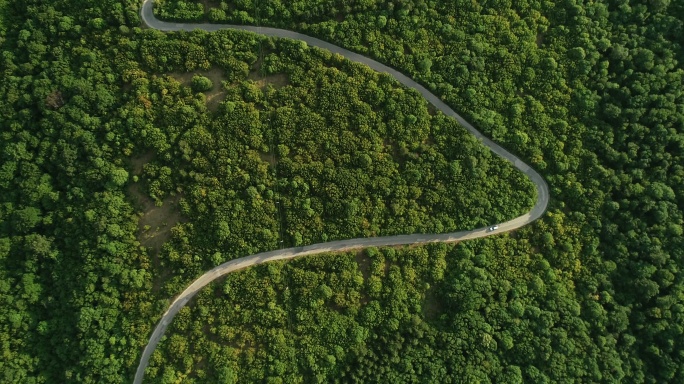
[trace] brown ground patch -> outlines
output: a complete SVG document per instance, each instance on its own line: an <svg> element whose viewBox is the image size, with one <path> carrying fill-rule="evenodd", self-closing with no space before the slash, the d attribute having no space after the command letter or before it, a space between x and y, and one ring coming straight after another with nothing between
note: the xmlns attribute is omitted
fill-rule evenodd
<svg viewBox="0 0 684 384"><path fill-rule="evenodd" d="M365 281L371 276L370 269L370 258L366 254L365 250L359 250L355 256L355 260L358 266L359 270L362 274Z"/></svg>
<svg viewBox="0 0 684 384"><path fill-rule="evenodd" d="M220 103L226 95L222 85L222 82L225 77L222 70L217 67L213 67L207 71L199 71L182 73L176 72L166 74L175 79L184 86L191 86L191 81L194 75L199 75L207 77L212 81L213 85L212 89L204 93L206 97L206 102L208 110L214 112L216 111Z"/></svg>
<svg viewBox="0 0 684 384"><path fill-rule="evenodd" d="M268 85L272 85L276 89L280 88L289 84L289 79L287 75L283 73L275 74L264 77L260 76L257 71L254 71L249 74L248 78L256 83L259 88L262 89Z"/></svg>
<svg viewBox="0 0 684 384"><path fill-rule="evenodd" d="M276 166L277 162L277 161L274 155L270 153L259 152L259 156L262 161L267 163L272 166Z"/></svg>
<svg viewBox="0 0 684 384"><path fill-rule="evenodd" d="M150 250L150 254L155 274L153 281L152 291L157 293L161 289L165 281L170 277L171 271L162 267L159 257L159 253L163 244L171 237L171 230L178 222L185 222L178 208L178 203L180 199L181 195L171 196L164 200L162 206L156 206L153 200L143 192L140 183L133 183L127 189L129 195L132 199L139 218L138 224L137 239L141 245Z"/></svg>
<svg viewBox="0 0 684 384"><path fill-rule="evenodd" d="M133 171L133 176L141 176L144 165L149 162L153 159L155 154L152 150L143 154L134 157L130 159Z"/></svg>
<svg viewBox="0 0 684 384"><path fill-rule="evenodd" d="M196 74L198 74L198 72L187 72L183 73L179 72L170 72L172 73L167 73L167 75L173 78L183 85L186 86L190 86L191 84L192 77Z"/></svg>
<svg viewBox="0 0 684 384"><path fill-rule="evenodd" d="M137 238L141 245L151 250L150 254L155 273L152 290L157 293L172 272L162 268L158 255L162 245L171 237L170 229L177 223L183 221L177 206L180 196L172 197L165 199L161 207L157 207L152 199L143 192L140 183L133 183L126 189L139 216ZM130 159L132 170L134 176L141 176L144 165L151 161L156 155L151 151Z"/></svg>
<svg viewBox="0 0 684 384"><path fill-rule="evenodd" d="M425 298L423 302L422 308L423 316L426 321L430 322L438 320L440 314L443 313L443 308L442 304L436 295L433 289L429 289L425 294Z"/></svg>
<svg viewBox="0 0 684 384"><path fill-rule="evenodd" d="M204 7L204 9L205 15L209 13L210 9L214 8L218 8L221 6L220 5L219 1L207 0L199 0L199 4L200 2Z"/></svg>
<svg viewBox="0 0 684 384"><path fill-rule="evenodd" d="M183 221L178 205L181 195L170 196L163 200L161 206L157 206L153 200L142 191L139 182L128 186L128 191L134 200L139 215L138 228L138 241L144 246L152 249L155 258L162 245L171 237L171 229L178 223Z"/></svg>
<svg viewBox="0 0 684 384"><path fill-rule="evenodd" d="M257 60L253 63L248 76L251 79L255 79L260 76L259 72L263 63L263 58L265 54L261 49L258 56L257 55Z"/></svg>
<svg viewBox="0 0 684 384"><path fill-rule="evenodd" d="M222 71L218 68L215 67L202 74L211 80L214 85L212 89L205 93L206 97L207 107L210 111L214 112L218 107L219 103L223 100L225 96L225 92L222 85L222 82L225 77Z"/></svg>
<svg viewBox="0 0 684 384"><path fill-rule="evenodd" d="M153 249L152 256L156 263L157 254L163 244L171 235L170 229L182 220L178 205L181 195L167 197L163 201L161 206L157 206L153 200L143 191L140 183L131 183L127 189L128 193L140 218L138 222L138 241L144 246ZM140 176L143 170L143 166L149 162L154 158L155 152L151 151L130 159L132 170L134 176Z"/></svg>
<svg viewBox="0 0 684 384"><path fill-rule="evenodd" d="M220 103L225 97L225 92L222 88L219 90L213 90L209 93L206 94L206 99L207 109L212 112L216 112Z"/></svg>

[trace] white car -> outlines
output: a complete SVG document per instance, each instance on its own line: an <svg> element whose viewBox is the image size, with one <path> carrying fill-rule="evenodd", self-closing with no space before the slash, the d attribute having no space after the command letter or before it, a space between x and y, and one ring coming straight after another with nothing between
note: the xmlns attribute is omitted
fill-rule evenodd
<svg viewBox="0 0 684 384"><path fill-rule="evenodd" d="M490 227L489 226L488 231L492 232L490 231L494 231L498 229L499 228L498 225L494 225Z"/></svg>

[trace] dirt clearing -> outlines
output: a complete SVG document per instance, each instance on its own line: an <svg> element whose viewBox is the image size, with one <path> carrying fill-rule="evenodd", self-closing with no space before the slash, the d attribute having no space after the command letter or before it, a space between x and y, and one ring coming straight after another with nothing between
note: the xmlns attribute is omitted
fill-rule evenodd
<svg viewBox="0 0 684 384"><path fill-rule="evenodd" d="M183 85L190 87L193 76L200 75L208 78L213 82L213 87L208 91L204 93L206 97L206 102L208 110L214 112L216 111L220 102L224 99L225 95L222 83L225 77L221 69L216 67L213 67L207 71L199 71L183 73L175 72L166 74L175 79Z"/></svg>
<svg viewBox="0 0 684 384"><path fill-rule="evenodd" d="M361 250L356 253L355 260L358 266L360 272L362 273L364 280L366 280L371 276L370 267L370 259L364 250Z"/></svg>
<svg viewBox="0 0 684 384"><path fill-rule="evenodd" d="M271 85L276 89L280 88L289 84L289 80L287 75L283 73L270 75L265 77L261 77L255 72L251 72L248 77L248 78L256 83L259 88L264 89L267 85Z"/></svg>
<svg viewBox="0 0 684 384"><path fill-rule="evenodd" d="M141 184L134 184L129 187L129 192L135 199L139 208L138 235L138 241L144 246L151 249L156 255L162 246L171 236L171 229L178 223L183 221L179 206L180 195L171 196L164 199L161 206L155 205L154 201L141 191Z"/></svg>
<svg viewBox="0 0 684 384"><path fill-rule="evenodd" d="M163 200L161 206L157 206L153 200L144 192L141 183L133 183L128 186L127 191L133 203L134 208L139 215L137 239L145 247L152 249L152 255L154 259L164 243L171 237L171 229L178 223L184 221L179 208L180 195L170 196ZM154 158L154 152L147 152L147 153L134 157L130 160L134 176L141 177L143 166Z"/></svg>
<svg viewBox="0 0 684 384"><path fill-rule="evenodd" d="M445 312L441 301L433 289L429 289L425 294L425 296L422 307L423 317L427 322L432 323L438 321L441 314Z"/></svg>

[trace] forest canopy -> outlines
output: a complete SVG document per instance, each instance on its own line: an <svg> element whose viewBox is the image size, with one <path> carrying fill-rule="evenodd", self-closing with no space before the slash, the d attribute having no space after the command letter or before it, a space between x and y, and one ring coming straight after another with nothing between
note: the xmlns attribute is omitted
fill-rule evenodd
<svg viewBox="0 0 684 384"><path fill-rule="evenodd" d="M512 234L450 245L365 250L358 254L320 256L250 268L214 283L181 312L151 361L148 377L152 382L317 381L394 381L603 382L684 382L684 229L684 102L682 37L684 6L681 2L578 1L477 3L420 1L210 2L167 0L158 3L156 14L166 19L271 25L301 31L381 60L426 85L487 135L539 170L551 186L552 202L545 218ZM167 34L140 26L139 1L0 0L0 307L0 373L3 382L129 382L152 329L174 296L199 274L220 262L264 250L346 237L470 228L511 218L528 209L534 199L529 181L481 146L452 121L432 111L422 98L382 75L290 40L272 40L241 32ZM208 79L199 88L191 86L194 75Z"/></svg>
<svg viewBox="0 0 684 384"><path fill-rule="evenodd" d="M231 259L280 247L361 236L467 229L509 219L527 211L535 200L533 185L505 161L493 155L452 120L434 111L418 93L405 89L389 77L294 41L270 39L239 31L167 33L141 27L138 2L106 0L98 2L58 1L48 2L8 1L4 7L0 93L0 284L0 344L4 359L0 362L2 382L123 382L131 379L149 334L171 299L204 270Z"/></svg>
<svg viewBox="0 0 684 384"><path fill-rule="evenodd" d="M551 344L569 355L589 338L591 346L581 347L587 358L550 365L548 361L520 369L524 381L561 380L663 382L684 382L682 296L684 177L684 133L682 47L684 4L666 1L642 3L625 1L499 2L493 5L475 2L381 1L280 2L275 0L250 3L209 2L197 20L268 25L297 30L376 58L421 81L500 144L516 152L541 172L551 187L553 198L547 218L517 233L516 242L527 249L525 254L540 253L553 269L553 276L561 276L570 289L562 295L579 304L580 312L572 317L588 329L584 336L572 336L570 345ZM184 17L169 11L165 4L182 2L169 0L158 8L159 17L178 20ZM544 350L541 340L527 355ZM539 329L530 332L541 339L543 332ZM536 274L543 284L549 275Z"/></svg>

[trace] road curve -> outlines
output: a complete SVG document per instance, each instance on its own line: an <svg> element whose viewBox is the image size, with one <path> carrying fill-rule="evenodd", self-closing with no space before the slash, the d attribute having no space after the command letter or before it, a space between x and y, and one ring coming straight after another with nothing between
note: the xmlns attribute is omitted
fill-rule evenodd
<svg viewBox="0 0 684 384"><path fill-rule="evenodd" d="M163 31L188 31L199 29L206 31L216 31L222 29L234 29L248 31L267 36L300 40L311 46L322 48L341 55L350 60L364 64L377 71L388 73L405 86L417 90L432 104L447 116L451 116L496 154L506 159L531 179L537 190L537 201L530 212L509 221L499 224L499 229L494 232L488 232L486 228L442 234L417 234L343 240L259 253L224 263L208 271L198 278L177 297L162 317L144 350L134 380L135 384L141 384L150 357L168 326L175 316L197 292L214 280L231 272L267 262L329 252L339 252L371 247L448 242L453 242L484 237L514 230L530 223L542 216L547 207L549 199L549 189L543 178L528 165L508 151L484 136L440 99L421 85L394 69L361 55L316 38L288 30L264 27L199 23L192 24L165 22L157 19L153 12L153 0L143 0L141 14L143 22L151 28Z"/></svg>

